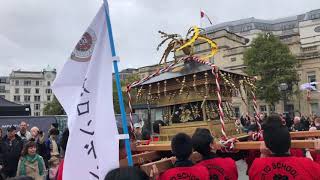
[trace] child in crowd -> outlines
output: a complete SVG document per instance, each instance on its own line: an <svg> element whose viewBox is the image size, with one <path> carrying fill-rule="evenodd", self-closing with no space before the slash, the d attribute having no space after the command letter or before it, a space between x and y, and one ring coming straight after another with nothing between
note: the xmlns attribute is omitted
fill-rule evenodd
<svg viewBox="0 0 320 180"><path fill-rule="evenodd" d="M214 180L216 179L220 179L237 180L238 178L238 174L236 165L234 160L230 158L220 158L213 152L214 148L214 139L209 130L204 128L197 128L195 132L192 137L192 142L194 150L201 154L202 156L202 161L196 165L199 166L205 166L208 170L210 175L210 179Z"/></svg>
<svg viewBox="0 0 320 180"><path fill-rule="evenodd" d="M170 169L166 171L157 178L160 180L176 179L185 180L194 179L205 180L209 180L209 173L207 169L203 166L193 166L193 162L189 160L189 158L192 153L192 141L190 137L186 134L182 133L178 133L178 134L174 136L171 142L171 147L173 155L177 156L176 157L176 160L174 164L174 168Z"/></svg>
<svg viewBox="0 0 320 180"><path fill-rule="evenodd" d="M49 160L49 179L51 180L55 180L56 178L59 165L60 161L59 158L58 158L54 156Z"/></svg>
<svg viewBox="0 0 320 180"><path fill-rule="evenodd" d="M299 157L294 157L290 156L289 150L291 145L291 139L290 134L287 127L282 124L281 120L279 115L270 115L266 120L262 127L263 131L264 141L266 148L261 150L263 158L257 158L253 163L249 171L249 176L250 180L271 179L306 179L310 180L315 179L319 179L320 175L320 165L307 158Z"/></svg>

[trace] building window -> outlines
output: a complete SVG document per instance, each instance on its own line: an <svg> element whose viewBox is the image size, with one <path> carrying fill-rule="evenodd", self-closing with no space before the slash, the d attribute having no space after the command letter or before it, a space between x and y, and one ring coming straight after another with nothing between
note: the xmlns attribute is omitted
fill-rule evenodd
<svg viewBox="0 0 320 180"><path fill-rule="evenodd" d="M317 113L319 110L319 104L317 103L311 103L310 106L311 104L311 109L312 113Z"/></svg>
<svg viewBox="0 0 320 180"><path fill-rule="evenodd" d="M19 88L15 88L15 94L19 94Z"/></svg>
<svg viewBox="0 0 320 180"><path fill-rule="evenodd" d="M267 108L266 105L261 105L260 108L260 112L265 112L263 113L267 112Z"/></svg>
<svg viewBox="0 0 320 180"><path fill-rule="evenodd" d="M50 89L46 89L46 93L49 94L53 93L52 92L52 90Z"/></svg>
<svg viewBox="0 0 320 180"><path fill-rule="evenodd" d="M240 108L238 107L234 107L235 116L236 118L240 118Z"/></svg>
<svg viewBox="0 0 320 180"><path fill-rule="evenodd" d="M24 96L24 102L30 102L30 96Z"/></svg>
<svg viewBox="0 0 320 180"><path fill-rule="evenodd" d="M34 116L40 116L40 112L34 112Z"/></svg>
<svg viewBox="0 0 320 180"><path fill-rule="evenodd" d="M34 96L34 101L36 102L40 102L40 96Z"/></svg>
<svg viewBox="0 0 320 180"><path fill-rule="evenodd" d="M36 80L38 81L35 82L36 86L40 86L40 81Z"/></svg>
<svg viewBox="0 0 320 180"><path fill-rule="evenodd" d="M29 80L24 80L24 86L31 86L31 81Z"/></svg>
<svg viewBox="0 0 320 180"><path fill-rule="evenodd" d="M0 86L0 92L5 92L5 86Z"/></svg>
<svg viewBox="0 0 320 180"><path fill-rule="evenodd" d="M275 106L274 105L270 105L270 112L275 112Z"/></svg>
<svg viewBox="0 0 320 180"><path fill-rule="evenodd" d="M309 73L308 73L307 77L308 79L309 84L311 82L316 82L316 77L315 72L311 72ZM316 84L314 84L313 85L316 89Z"/></svg>
<svg viewBox="0 0 320 180"><path fill-rule="evenodd" d="M51 101L51 96L49 94L47 97L47 101Z"/></svg>
<svg viewBox="0 0 320 180"><path fill-rule="evenodd" d="M24 88L24 94L31 94L31 88Z"/></svg>
<svg viewBox="0 0 320 180"><path fill-rule="evenodd" d="M19 80L15 80L15 85L18 86L19 86Z"/></svg>
<svg viewBox="0 0 320 180"><path fill-rule="evenodd" d="M47 81L47 86L51 86L51 82L49 81Z"/></svg>
<svg viewBox="0 0 320 180"><path fill-rule="evenodd" d="M20 102L20 96L14 96L14 101L16 102Z"/></svg>
<svg viewBox="0 0 320 180"><path fill-rule="evenodd" d="M230 60L232 61L230 62L235 62L236 61L236 57L232 57Z"/></svg>
<svg viewBox="0 0 320 180"><path fill-rule="evenodd" d="M34 109L36 110L40 110L40 104L34 104Z"/></svg>
<svg viewBox="0 0 320 180"><path fill-rule="evenodd" d="M35 91L36 94L39 94L39 90L40 92L39 88L36 88Z"/></svg>

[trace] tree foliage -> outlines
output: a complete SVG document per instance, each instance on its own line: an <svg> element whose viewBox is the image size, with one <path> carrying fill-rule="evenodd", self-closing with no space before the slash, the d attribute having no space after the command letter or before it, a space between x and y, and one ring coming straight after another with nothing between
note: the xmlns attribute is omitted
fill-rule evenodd
<svg viewBox="0 0 320 180"><path fill-rule="evenodd" d="M127 112L128 110L128 97L126 91L126 86L139 79L138 75L134 74L134 75L129 76L124 79L126 80L122 80L121 83L123 99L125 106ZM114 110L116 114L120 114L120 108L118 96L118 93L115 79L113 79L113 98ZM133 97L135 97L136 91L134 90L132 90L131 95Z"/></svg>
<svg viewBox="0 0 320 180"><path fill-rule="evenodd" d="M260 99L264 100L268 103L273 105L279 101L281 97L281 92L277 89L281 83L287 83L290 89L297 83L298 79L296 68L298 62L294 56L291 53L287 45L283 44L278 38L271 34L265 35L260 34L259 36L252 41L251 47L246 50L244 54L244 64L247 66L246 73L251 76L257 76L261 77L261 80L257 81L256 85L257 87L257 94ZM291 91L287 91L290 93Z"/></svg>
<svg viewBox="0 0 320 180"><path fill-rule="evenodd" d="M65 112L63 108L55 96L54 96L53 100L51 102L47 103L44 109L44 111L43 109L45 115L65 115Z"/></svg>

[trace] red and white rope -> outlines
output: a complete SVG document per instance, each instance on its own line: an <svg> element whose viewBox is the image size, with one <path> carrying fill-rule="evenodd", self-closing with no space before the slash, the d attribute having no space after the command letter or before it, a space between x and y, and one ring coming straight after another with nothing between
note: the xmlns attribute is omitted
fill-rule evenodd
<svg viewBox="0 0 320 180"><path fill-rule="evenodd" d="M260 114L257 103L257 99L255 94L253 90L251 90L251 93L253 97L253 104L256 116L255 114L256 123L257 123L259 130L258 128L259 132L261 129L260 118Z"/></svg>
<svg viewBox="0 0 320 180"><path fill-rule="evenodd" d="M216 87L216 92L218 99L218 109L219 117L221 125L221 131L224 138L225 139L227 139L227 136L225 131L224 114L222 107L222 102L221 93L220 95L221 90L219 80L220 80L219 75L219 70L217 66L207 61L204 61L197 57L195 57L191 59L199 63L205 64L212 67L212 73L215 77L215 81L217 88Z"/></svg>

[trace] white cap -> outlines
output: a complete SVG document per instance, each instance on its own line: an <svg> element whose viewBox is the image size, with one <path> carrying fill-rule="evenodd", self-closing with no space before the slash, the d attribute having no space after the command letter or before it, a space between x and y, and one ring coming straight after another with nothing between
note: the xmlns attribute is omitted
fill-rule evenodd
<svg viewBox="0 0 320 180"><path fill-rule="evenodd" d="M134 128L142 128L142 127L141 123L135 123L134 126Z"/></svg>

